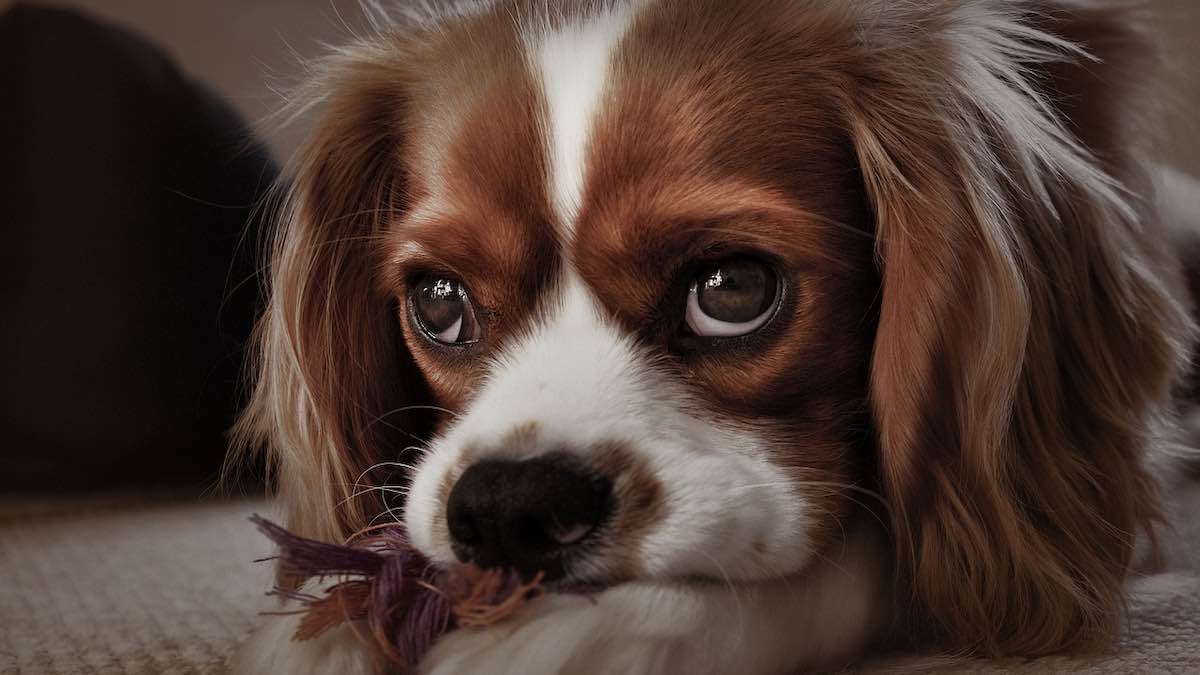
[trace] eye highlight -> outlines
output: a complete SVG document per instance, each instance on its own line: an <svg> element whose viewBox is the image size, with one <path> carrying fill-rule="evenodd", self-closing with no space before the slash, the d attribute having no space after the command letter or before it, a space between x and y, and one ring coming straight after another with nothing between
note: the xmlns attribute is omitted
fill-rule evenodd
<svg viewBox="0 0 1200 675"><path fill-rule="evenodd" d="M773 315L779 303L781 295L778 275L765 263L749 256L734 256L703 266L690 284L684 319L687 327L694 335L709 337L736 337L748 334L764 326Z"/></svg>
<svg viewBox="0 0 1200 675"><path fill-rule="evenodd" d="M478 340L481 332L475 309L465 286L459 279L433 275L422 277L413 288L410 300L417 326L431 339L441 344L467 344Z"/></svg>

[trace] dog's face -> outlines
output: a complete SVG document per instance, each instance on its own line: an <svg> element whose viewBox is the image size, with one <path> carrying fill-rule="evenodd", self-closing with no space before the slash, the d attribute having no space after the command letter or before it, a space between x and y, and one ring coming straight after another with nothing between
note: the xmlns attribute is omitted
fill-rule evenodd
<svg viewBox="0 0 1200 675"><path fill-rule="evenodd" d="M825 556L864 515L860 501L879 499L901 611L913 634L950 648L1031 653L1096 643L1112 633L1134 529L1154 516L1154 499L1138 455L1156 435L1190 342L1190 323L1158 275L1164 267L1114 180L1131 178L1125 104L1138 98L1126 79L1135 44L1117 13L1037 0L942 3L647 0L609 3L497 0L428 24L388 29L328 58L306 97L323 103L322 119L303 153L274 252L271 301L260 329L262 371L241 432L272 446L293 529L337 539L383 518L401 519L379 495L404 496L403 520L415 545L439 563L468 559L576 582L706 578L735 582L790 575ZM1083 69L1064 38L1083 42L1102 58Z"/></svg>
<svg viewBox="0 0 1200 675"><path fill-rule="evenodd" d="M387 227L385 261L404 340L439 406L449 410L413 474L405 523L415 543L435 560L471 559L594 581L657 576L747 579L791 573L827 545L847 511L865 450L866 374L877 286L867 205L848 138L835 127L819 71L781 72L762 63L806 63L802 54L749 44L723 50L719 20L677 42L661 40L677 17L666 14L632 25L631 10L564 18L562 24L491 36L487 46L455 47L465 72L492 71L483 83L441 72L446 81L414 101L409 209Z"/></svg>

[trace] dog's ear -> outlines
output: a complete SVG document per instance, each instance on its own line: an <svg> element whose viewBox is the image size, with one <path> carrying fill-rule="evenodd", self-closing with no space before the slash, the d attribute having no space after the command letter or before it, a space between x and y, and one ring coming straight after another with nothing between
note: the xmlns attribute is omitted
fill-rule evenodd
<svg viewBox="0 0 1200 675"><path fill-rule="evenodd" d="M394 298L379 284L381 230L405 208L404 148L408 77L400 54L379 50L360 55L350 48L330 59L300 99L321 106L316 129L299 153L291 182L282 196L280 224L271 243L269 299L257 329L259 355L254 367L252 400L235 431L243 445L268 448L275 486L287 510L288 527L304 536L339 541L382 511L381 485L393 472L390 468L426 435L430 424L418 404L427 403L427 389L405 348L398 324Z"/></svg>
<svg viewBox="0 0 1200 675"><path fill-rule="evenodd" d="M1156 517L1155 493L1139 457L1161 428L1171 386L1182 365L1190 327L1184 312L1167 292L1134 202L1112 176L1130 166L1120 154L1125 80L1116 63L1097 62L1076 45L1036 26L1073 27L1076 40L1100 32L1114 45L1128 37L1115 14L1035 14L1023 3L971 3L876 22L863 31L864 75L850 98L851 130L875 216L883 290L869 385L879 444L882 486L889 501L896 548L898 607L913 621L897 630L920 641L983 654L1036 654L1101 645L1115 633L1121 609L1120 583L1129 565L1136 530Z"/></svg>

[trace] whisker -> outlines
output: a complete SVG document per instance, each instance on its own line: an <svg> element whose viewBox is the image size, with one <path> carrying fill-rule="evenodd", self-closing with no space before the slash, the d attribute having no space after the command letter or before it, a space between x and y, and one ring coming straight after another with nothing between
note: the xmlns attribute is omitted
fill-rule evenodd
<svg viewBox="0 0 1200 675"><path fill-rule="evenodd" d="M890 507L884 496L875 491L854 484L829 481L777 481L771 482L738 486L731 490L735 492L739 492L772 487L820 487L857 492L872 497L886 509L890 511Z"/></svg>
<svg viewBox="0 0 1200 675"><path fill-rule="evenodd" d="M417 465L400 462L381 462L374 465L365 471L354 484L356 485L361 481L362 475L376 469L386 467L395 467L407 469L410 471L415 471L420 467Z"/></svg>
<svg viewBox="0 0 1200 675"><path fill-rule="evenodd" d="M346 496L335 505L339 508L342 507L351 501L366 494L374 492L380 492L386 495L390 494L394 495L407 496L398 490L394 490L381 486L379 487L367 487L360 490L357 490Z"/></svg>
<svg viewBox="0 0 1200 675"><path fill-rule="evenodd" d="M384 412L374 418L371 423L381 421L385 418L392 415L411 410L430 410L444 413L456 419L460 416L453 411L442 407L431 405L407 405Z"/></svg>
<svg viewBox="0 0 1200 675"><path fill-rule="evenodd" d="M694 549L691 551L709 559L721 574L725 585L729 590L736 606L738 618L738 628L737 639L734 646L736 647L740 646L744 638L745 626L745 618L744 609L737 585L733 581L727 571L714 556L707 552L700 549Z"/></svg>
<svg viewBox="0 0 1200 675"><path fill-rule="evenodd" d="M364 477L369 473L377 469L387 467L399 467L412 469L416 469L410 465L399 462L394 462L384 461L382 462L378 462L365 469L360 473L352 484L355 488L359 485Z"/></svg>
<svg viewBox="0 0 1200 675"><path fill-rule="evenodd" d="M350 495L337 504L339 507L362 495L378 489L374 487L369 487L365 490L360 490L364 477L368 474L380 468L391 467L405 468L415 472L416 467L411 465L400 462L391 462L385 461L375 463L361 472L355 479L350 486ZM409 446L406 451L415 446ZM389 492L384 492L385 496Z"/></svg>

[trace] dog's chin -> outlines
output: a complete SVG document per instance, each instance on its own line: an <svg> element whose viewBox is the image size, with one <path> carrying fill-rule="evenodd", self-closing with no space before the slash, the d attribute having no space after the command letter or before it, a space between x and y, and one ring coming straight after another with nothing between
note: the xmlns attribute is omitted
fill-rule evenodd
<svg viewBox="0 0 1200 675"><path fill-rule="evenodd" d="M651 581L648 577L615 571L612 565L606 564L597 557L584 552L557 556L540 564L508 564L492 565L482 564L463 552L459 546L453 546L454 552L450 555L425 555L436 569L447 572L467 566L474 566L489 572L499 572L507 576L514 575L525 583L536 583L539 587L552 591L597 591L631 581Z"/></svg>

